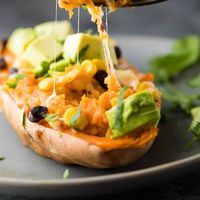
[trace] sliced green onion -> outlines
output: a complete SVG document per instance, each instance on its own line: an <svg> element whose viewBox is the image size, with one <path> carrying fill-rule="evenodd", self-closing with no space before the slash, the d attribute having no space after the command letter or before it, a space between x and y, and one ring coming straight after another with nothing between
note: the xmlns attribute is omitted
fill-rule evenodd
<svg viewBox="0 0 200 200"><path fill-rule="evenodd" d="M45 117L45 121L50 122L55 122L59 120L59 115L55 114L47 114Z"/></svg>

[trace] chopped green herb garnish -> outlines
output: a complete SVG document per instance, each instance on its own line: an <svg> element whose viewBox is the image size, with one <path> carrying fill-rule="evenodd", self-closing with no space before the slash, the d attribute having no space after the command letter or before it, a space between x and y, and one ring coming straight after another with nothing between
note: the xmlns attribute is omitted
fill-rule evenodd
<svg viewBox="0 0 200 200"><path fill-rule="evenodd" d="M189 82L188 85L193 88L200 87L200 74L199 74Z"/></svg>
<svg viewBox="0 0 200 200"><path fill-rule="evenodd" d="M122 124L122 117L123 107L123 103L124 95L127 89L127 86L126 86L122 88L121 88L118 99L118 102L116 106L117 106L116 109L116 113L114 121L113 128L118 129L120 129Z"/></svg>
<svg viewBox="0 0 200 200"><path fill-rule="evenodd" d="M194 112L193 113L193 120L189 129L198 140L200 140L200 108L196 108L199 109Z"/></svg>
<svg viewBox="0 0 200 200"><path fill-rule="evenodd" d="M187 148L188 149L190 149L193 145L194 144L199 141L200 141L200 108L197 108L195 112L192 113L193 116L193 120L190 126L189 130L192 134L193 135L193 139L188 143Z"/></svg>
<svg viewBox="0 0 200 200"><path fill-rule="evenodd" d="M5 158L6 157L0 156L0 161L4 160Z"/></svg>
<svg viewBox="0 0 200 200"><path fill-rule="evenodd" d="M45 121L50 122L55 122L59 120L59 115L55 114L47 114L45 117Z"/></svg>
<svg viewBox="0 0 200 200"><path fill-rule="evenodd" d="M196 120L195 118L193 122L192 120L192 123L189 130L190 130L193 135L199 140L200 140L200 121L196 121Z"/></svg>
<svg viewBox="0 0 200 200"><path fill-rule="evenodd" d="M200 140L200 113L198 117L197 113L200 112L199 102L200 96L199 94L191 94L192 92L188 94L188 92L184 92L175 87L170 84L174 84L176 80L181 81L178 75L186 69L190 68L200 61L200 36L190 35L179 39L174 42L171 52L165 55L153 58L150 62L150 71L154 73L156 80L159 84L163 99L175 107L178 107L188 114L192 112L193 120L189 129L193 135L193 139L187 144L187 149L191 148L193 144ZM184 83L193 88L200 87L200 73L188 83ZM196 107L193 109L191 108Z"/></svg>
<svg viewBox="0 0 200 200"><path fill-rule="evenodd" d="M25 127L26 119L25 106L22 111L22 126Z"/></svg>
<svg viewBox="0 0 200 200"><path fill-rule="evenodd" d="M21 80L26 76L23 74L16 74L12 79L7 82L7 86L10 88L15 89L17 86L20 80Z"/></svg>
<svg viewBox="0 0 200 200"><path fill-rule="evenodd" d="M188 68L194 64L199 60L200 56L200 37L196 36L191 35L191 36L184 37L175 41L171 53L167 54L163 56L159 56L154 58L150 61L150 69L155 75L157 81L160 82L167 82L173 77L181 72L187 68Z"/></svg>
<svg viewBox="0 0 200 200"><path fill-rule="evenodd" d="M70 127L75 128L77 120L79 119L81 115L82 105L80 105L77 110L75 114L73 116L70 121Z"/></svg>
<svg viewBox="0 0 200 200"><path fill-rule="evenodd" d="M63 174L63 179L67 179L69 176L69 171L70 170L66 169Z"/></svg>
<svg viewBox="0 0 200 200"><path fill-rule="evenodd" d="M173 86L169 84L166 84L158 88L161 90L163 99L169 102L174 106L177 106L183 110L184 112L189 113L190 113L191 108L195 106L197 100L200 99L200 96L198 95L194 95L186 93L183 92Z"/></svg>
<svg viewBox="0 0 200 200"><path fill-rule="evenodd" d="M190 112L191 112L192 118L193 120L195 118L200 111L200 106L198 106L193 108L192 108Z"/></svg>
<svg viewBox="0 0 200 200"><path fill-rule="evenodd" d="M198 139L194 136L193 137L191 140L192 141L189 141L186 145L186 150L191 150L193 146L197 141L198 143Z"/></svg>

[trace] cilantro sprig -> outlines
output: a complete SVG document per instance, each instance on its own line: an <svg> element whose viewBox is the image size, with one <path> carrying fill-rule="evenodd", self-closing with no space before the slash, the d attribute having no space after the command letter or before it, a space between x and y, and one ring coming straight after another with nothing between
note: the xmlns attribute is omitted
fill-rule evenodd
<svg viewBox="0 0 200 200"><path fill-rule="evenodd" d="M200 55L200 39L199 37L194 35L190 35L179 39L174 42L171 52L165 55L154 57L154 58L150 60L150 71L154 73L157 81L160 82L168 82L175 76L179 74L186 69L189 68L199 61Z"/></svg>
<svg viewBox="0 0 200 200"><path fill-rule="evenodd" d="M70 127L75 128L76 128L76 123L80 117L81 115L82 105L80 104L77 110L73 116L72 117L70 121Z"/></svg>
<svg viewBox="0 0 200 200"><path fill-rule="evenodd" d="M191 88L195 88L200 87L200 74L198 74L198 75L188 82L188 84Z"/></svg>
<svg viewBox="0 0 200 200"><path fill-rule="evenodd" d="M200 98L200 95L196 94L189 94L183 91L182 91L174 86L168 83L161 86L158 88L160 89L162 94L162 98L166 101L171 103L174 107L178 107L184 111L185 113L190 114L190 110L195 106L196 106L197 102Z"/></svg>
<svg viewBox="0 0 200 200"><path fill-rule="evenodd" d="M200 141L200 108L196 108L198 109L194 112L193 117L193 119L191 124L189 130L192 134L193 136L192 140L189 142L187 146L189 147L187 148L191 148L193 144L199 141Z"/></svg>
<svg viewBox="0 0 200 200"><path fill-rule="evenodd" d="M175 107L179 108L186 113L190 114L193 107L200 106L200 94L196 92L192 91L189 93L185 92L174 86L175 82L180 80L181 76L180 76L183 71L191 69L195 64L200 63L200 37L195 35L188 35L190 36L183 37L175 41L170 52L164 55L155 57L151 59L149 63L150 67L150 71L154 73L156 80L161 91L163 100L169 103ZM188 143L187 147L191 148L193 144L200 140L200 114L194 116L189 129L193 136L192 140ZM185 81L185 86L189 86L191 91L191 88L196 88L200 87L200 74L189 81Z"/></svg>
<svg viewBox="0 0 200 200"><path fill-rule="evenodd" d="M118 99L118 101L116 109L116 113L114 121L113 128L118 129L120 129L122 125L122 119L123 105L123 101L125 93L128 87L126 86L122 88L121 88Z"/></svg>

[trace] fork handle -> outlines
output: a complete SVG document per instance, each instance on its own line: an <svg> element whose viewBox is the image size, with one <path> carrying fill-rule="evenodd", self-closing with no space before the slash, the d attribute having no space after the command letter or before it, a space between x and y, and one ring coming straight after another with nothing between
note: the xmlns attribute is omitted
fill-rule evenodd
<svg viewBox="0 0 200 200"><path fill-rule="evenodd" d="M141 6L150 4L157 3L164 1L167 1L165 0L124 0L126 1L119 0L115 0L115 2L118 8L119 7L130 7ZM95 4L96 5L100 5L107 6L108 3L106 3L110 0L93 0Z"/></svg>

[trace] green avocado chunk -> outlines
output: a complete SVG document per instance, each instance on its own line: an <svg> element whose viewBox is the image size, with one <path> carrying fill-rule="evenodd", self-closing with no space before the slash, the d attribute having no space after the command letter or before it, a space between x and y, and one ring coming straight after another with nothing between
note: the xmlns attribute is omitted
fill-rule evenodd
<svg viewBox="0 0 200 200"><path fill-rule="evenodd" d="M35 27L35 30L38 35L52 34L60 41L64 41L65 39L68 35L73 33L73 29L71 23L69 21L65 20L66 21L59 21L57 22L53 21L47 22L40 24Z"/></svg>
<svg viewBox="0 0 200 200"><path fill-rule="evenodd" d="M55 59L62 54L62 45L57 41L53 35L49 34L50 35L43 35L38 37L37 39L30 43L26 50L24 54L24 59L28 61L34 68L36 68L41 65L41 63L45 62L50 63Z"/></svg>
<svg viewBox="0 0 200 200"><path fill-rule="evenodd" d="M65 41L63 49L63 56L69 64L70 63L74 64L78 61L81 62L84 60L88 59L90 60L95 58L98 59L105 59L104 57L104 53L102 43L102 41L99 36L87 34L85 33L80 33L76 34L73 34L68 36ZM109 44L112 60L114 64L117 64L118 61L117 60L114 48L113 42L111 41L110 40ZM78 56L78 60L77 58Z"/></svg>
<svg viewBox="0 0 200 200"><path fill-rule="evenodd" d="M119 122L122 126L116 126L116 121L115 121L117 110L117 106L114 107L106 112L107 117L111 131L111 135L108 136L112 139L123 137L131 132L140 130L146 128L144 129L151 127L156 127L157 126L160 119L160 111L156 103L152 94L148 91L143 91L137 93L130 96L124 100L123 101L123 107L121 115L121 120L123 121Z"/></svg>
<svg viewBox="0 0 200 200"><path fill-rule="evenodd" d="M7 47L11 52L17 56L18 56L22 55L25 50L30 43L31 42L35 39L37 38L37 33L33 30L35 29L29 28L18 28L20 29L16 29L11 36L8 41Z"/></svg>

